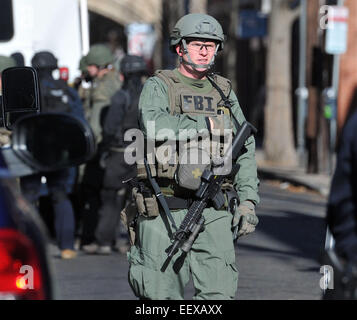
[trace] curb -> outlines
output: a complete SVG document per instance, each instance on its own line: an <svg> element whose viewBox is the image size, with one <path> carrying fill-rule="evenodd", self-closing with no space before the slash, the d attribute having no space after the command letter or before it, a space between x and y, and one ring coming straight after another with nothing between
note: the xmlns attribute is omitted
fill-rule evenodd
<svg viewBox="0 0 357 320"><path fill-rule="evenodd" d="M291 183L291 184L305 187L310 190L315 191L322 195L322 196L327 197L329 193L329 187L325 186L322 186L315 183L309 182L306 181L306 177L304 178L300 178L296 176L277 172L273 170L265 168L259 168L258 166L258 175L259 179L264 179L279 180Z"/></svg>

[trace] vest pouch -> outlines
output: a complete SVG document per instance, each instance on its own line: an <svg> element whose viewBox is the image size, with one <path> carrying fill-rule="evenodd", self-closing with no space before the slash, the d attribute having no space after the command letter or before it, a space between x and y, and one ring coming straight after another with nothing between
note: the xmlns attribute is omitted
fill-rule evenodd
<svg viewBox="0 0 357 320"><path fill-rule="evenodd" d="M163 178L173 179L176 171L177 169L177 164L171 164L167 163L163 164L162 163L158 163L158 177Z"/></svg>
<svg viewBox="0 0 357 320"><path fill-rule="evenodd" d="M146 212L145 216L150 217L156 217L159 215L159 211L158 202L155 196L155 195L150 196L152 197L144 198L146 208Z"/></svg>
<svg viewBox="0 0 357 320"><path fill-rule="evenodd" d="M233 130L233 126L230 114L230 111L225 107L220 107L219 105L218 109L217 116L210 118L213 120L214 124L213 134L221 136L225 136L231 132L230 130Z"/></svg>
<svg viewBox="0 0 357 320"><path fill-rule="evenodd" d="M140 215L144 215L145 212L145 210L146 212L144 199L142 193L139 192L138 188L134 187L132 190L132 192L133 198L137 208L138 212Z"/></svg>
<svg viewBox="0 0 357 320"><path fill-rule="evenodd" d="M176 151L176 143L175 141L170 143L164 144L158 147L156 151L157 173L158 178L161 178L174 179L178 164L178 155Z"/></svg>
<svg viewBox="0 0 357 320"><path fill-rule="evenodd" d="M130 244L132 247L135 243L136 233L135 223L137 214L137 208L134 202L130 201L125 208L121 211L120 216L122 223L126 226L128 233Z"/></svg>
<svg viewBox="0 0 357 320"><path fill-rule="evenodd" d="M157 200L154 194L151 193L151 190L145 187L145 192L141 192L137 187L134 187L132 191L133 197L139 214L146 217L155 217L159 215L159 209Z"/></svg>
<svg viewBox="0 0 357 320"><path fill-rule="evenodd" d="M137 177L139 180L143 179L147 179L147 174L145 165L142 163L137 163ZM155 177L157 173L156 174L156 169L155 165L151 164L149 164L150 170L151 170L151 174L154 178Z"/></svg>
<svg viewBox="0 0 357 320"><path fill-rule="evenodd" d="M196 190L200 187L202 173L206 169L211 169L211 163L210 152L196 144L196 145L189 147L183 149L180 153L179 159L179 163L176 175L176 180L179 186L191 190Z"/></svg>

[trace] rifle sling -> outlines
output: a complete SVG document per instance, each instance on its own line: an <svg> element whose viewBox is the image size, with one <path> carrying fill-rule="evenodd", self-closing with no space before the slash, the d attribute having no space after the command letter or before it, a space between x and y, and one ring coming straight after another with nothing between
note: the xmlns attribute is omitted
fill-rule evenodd
<svg viewBox="0 0 357 320"><path fill-rule="evenodd" d="M225 95L222 90L215 82L210 76L207 76L207 78L215 89L217 90L221 97L224 102L224 104L230 111L232 116L235 123L235 125L237 129L237 131L240 126L239 127L239 123L237 119L233 113L232 110L232 105L230 100Z"/></svg>
<svg viewBox="0 0 357 320"><path fill-rule="evenodd" d="M171 213L168 205L163 194L162 193L160 188L156 181L152 176L151 172L150 167L147 162L146 158L144 158L144 162L147 173L148 179L154 191L155 195L164 211L171 223L173 228L177 231L177 227Z"/></svg>

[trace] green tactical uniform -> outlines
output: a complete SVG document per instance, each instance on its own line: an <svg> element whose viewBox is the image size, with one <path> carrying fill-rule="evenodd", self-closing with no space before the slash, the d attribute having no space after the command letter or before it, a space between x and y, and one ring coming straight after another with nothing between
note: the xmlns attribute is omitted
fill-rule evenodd
<svg viewBox="0 0 357 320"><path fill-rule="evenodd" d="M83 104L86 118L92 129L96 138L97 143L101 142L102 136L102 125L104 122L105 113L104 108L110 106L111 98L118 89L120 89L121 85L117 71L115 69L108 69L109 67L113 62L114 58L109 48L102 44L94 44L90 49L88 55L82 58L80 64L81 69L87 68L89 66L94 65L101 69L107 69L109 71L99 78L97 76L93 81L90 89Z"/></svg>
<svg viewBox="0 0 357 320"><path fill-rule="evenodd" d="M138 162L138 187L132 188L136 206L128 206L122 213L122 220L127 223L132 246L128 254L129 266L129 282L136 296L145 299L183 299L185 286L192 275L195 292L193 299L235 299L238 280L238 272L235 262L235 252L233 238L253 232L258 222L253 206L259 203L257 170L255 158L255 139L251 137L245 141L246 152L237 159L240 169L232 181L228 178L224 187L227 196L233 187L236 191L240 204L231 214L226 203L217 211L209 202L202 214L205 219L203 231L199 233L186 256L180 249L175 253L171 260L167 260L167 250L172 244L172 234L175 230L164 211L147 189L148 181L143 165ZM222 139L225 135L222 129L232 129L232 113L240 124L245 120L236 96L232 91L229 80L216 75L202 80L184 76L178 69L172 71L166 70L158 71L155 76L147 80L141 95L139 105L141 128L147 141L154 140L158 145L167 138L165 129L170 129L175 135L177 145L183 140L195 138L200 130L208 129L213 136L219 136L220 140L208 148L212 162L216 155L222 155ZM218 51L222 50L225 37L221 26L213 17L203 14L189 14L179 19L170 36L170 48L175 54L178 45L180 52L180 65L185 64L196 70L208 70L214 63L214 59ZM180 226L195 195L192 181L199 179L194 172L193 167L161 161L158 157L157 162L150 165L152 174L166 198L176 226ZM214 54L208 64L195 64L188 49L191 40L200 42L205 41L216 43ZM188 185L182 182L190 175L195 177L190 177ZM139 213L136 217L136 225L131 223L135 217L135 210ZM152 122L155 122L155 133L150 129ZM219 134L210 128L213 120L213 129L220 129ZM189 168L184 173L180 174L180 168ZM186 129L186 137L179 134ZM227 97L231 107L226 107ZM176 159L183 159L176 153ZM203 44L198 50L202 50Z"/></svg>
<svg viewBox="0 0 357 320"><path fill-rule="evenodd" d="M84 102L84 106L86 118L94 132L97 142L101 142L102 134L101 121L105 120L100 118L104 115L102 115L103 108L109 106L111 98L117 90L121 88L121 83L115 70L111 70L99 79L96 78L93 82L92 86L88 95L88 99Z"/></svg>
<svg viewBox="0 0 357 320"><path fill-rule="evenodd" d="M171 244L167 228L161 216L150 218L139 216L137 226L137 241L128 254L130 266L129 281L136 295L140 297L155 299L183 299L183 290L185 285L189 280L189 275L191 270L196 291L195 299L233 299L236 292L238 277L238 273L235 262L235 253L231 233L232 215L228 210L217 211L212 208L206 208L203 214L206 220L204 231L200 233L184 261L179 273L175 272L175 261L179 261L180 253L176 253L165 272L161 272L160 269L164 263L167 256L165 251ZM207 128L204 114L198 115L170 114L168 87L158 76L148 79L142 92L139 106L141 118L141 128L146 138L155 138L147 136L147 129L146 125L148 121L155 121L155 132L165 128L169 128L175 131L177 138L180 129L194 129L199 130ZM254 154L255 146L254 138L250 137L246 143L247 152L238 159L241 168L235 178L234 184L239 196L240 201L250 200L257 204L260 200L257 194L258 184L256 165ZM213 90L211 83L207 80L197 80L185 77L175 70L174 74L185 86L198 95L205 95ZM230 92L229 98L233 103L232 110L240 124L245 120L234 93ZM181 223L188 209L173 211L173 217L177 226ZM160 140L160 136L155 139Z"/></svg>

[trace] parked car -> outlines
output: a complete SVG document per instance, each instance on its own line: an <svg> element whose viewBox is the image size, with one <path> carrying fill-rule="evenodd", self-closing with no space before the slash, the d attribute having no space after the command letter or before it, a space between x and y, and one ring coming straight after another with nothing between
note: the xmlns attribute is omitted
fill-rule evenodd
<svg viewBox="0 0 357 320"><path fill-rule="evenodd" d="M28 204L21 195L16 178L38 172L57 170L65 167L78 165L87 161L92 157L95 151L94 137L89 125L82 120L66 114L40 113L38 85L36 72L33 68L23 67L19 68L10 68L3 71L2 76L3 93L2 100L2 120L7 128L12 129L11 145L0 148L0 299L56 299L55 285L53 281L51 265L48 254L48 242L46 228L35 208Z"/></svg>

